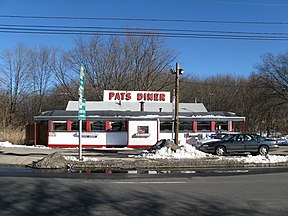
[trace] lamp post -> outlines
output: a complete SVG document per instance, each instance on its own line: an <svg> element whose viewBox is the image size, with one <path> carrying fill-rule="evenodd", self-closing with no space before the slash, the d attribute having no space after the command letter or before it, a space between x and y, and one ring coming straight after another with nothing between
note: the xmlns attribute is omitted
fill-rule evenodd
<svg viewBox="0 0 288 216"><path fill-rule="evenodd" d="M184 72L184 70L182 69L180 69L179 63L176 63L176 69L171 69L171 71L174 75L175 73L175 103L174 126L174 131L175 135L174 138L174 142L177 146L178 144L179 126L179 87L180 81L179 83L180 74L183 74Z"/></svg>

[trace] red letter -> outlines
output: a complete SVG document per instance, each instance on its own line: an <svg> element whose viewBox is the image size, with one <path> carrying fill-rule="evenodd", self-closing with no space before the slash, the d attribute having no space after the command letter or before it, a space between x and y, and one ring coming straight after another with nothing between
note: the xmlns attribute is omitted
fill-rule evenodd
<svg viewBox="0 0 288 216"><path fill-rule="evenodd" d="M153 101L153 94L152 93L148 93L147 96L147 101Z"/></svg>
<svg viewBox="0 0 288 216"><path fill-rule="evenodd" d="M141 93L137 93L137 99L138 101L142 100L143 96Z"/></svg>
<svg viewBox="0 0 288 216"><path fill-rule="evenodd" d="M165 94L160 94L160 101L165 101Z"/></svg>
<svg viewBox="0 0 288 216"><path fill-rule="evenodd" d="M116 100L120 100L120 95L118 91L115 96L115 98Z"/></svg>
<svg viewBox="0 0 288 216"><path fill-rule="evenodd" d="M127 93L126 95L126 99L128 102L131 98L131 93Z"/></svg>
<svg viewBox="0 0 288 216"><path fill-rule="evenodd" d="M120 95L121 93L121 100L124 100L125 96L125 92L121 92Z"/></svg>
<svg viewBox="0 0 288 216"><path fill-rule="evenodd" d="M156 93L154 95L154 101L158 101L159 99L159 95L160 94Z"/></svg>
<svg viewBox="0 0 288 216"><path fill-rule="evenodd" d="M109 92L109 100L110 100L114 97L115 93L113 92Z"/></svg>

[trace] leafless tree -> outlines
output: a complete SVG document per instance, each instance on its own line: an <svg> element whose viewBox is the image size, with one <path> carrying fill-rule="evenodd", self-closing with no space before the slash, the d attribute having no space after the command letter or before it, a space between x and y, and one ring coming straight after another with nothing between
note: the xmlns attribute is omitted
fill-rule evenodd
<svg viewBox="0 0 288 216"><path fill-rule="evenodd" d="M30 59L29 57L30 62L30 66L29 71L30 69L31 83L31 91L33 99L33 105L35 114L36 113L41 113L41 112L43 108L45 97L49 92L49 90L52 88L53 72L52 62L53 64L53 58L56 54L56 50L51 48L45 47L38 47L40 48L36 48L30 49Z"/></svg>
<svg viewBox="0 0 288 216"><path fill-rule="evenodd" d="M256 66L256 70L254 75L259 77L261 79L263 86L267 87L271 96L277 97L282 100L278 101L282 104L283 103L288 103L288 53L280 54L276 56L270 53L269 53L262 58L262 63L260 63Z"/></svg>
<svg viewBox="0 0 288 216"><path fill-rule="evenodd" d="M8 101L7 108L8 112L8 116L5 116L9 124L16 124L18 119L15 116L18 108L25 98L29 91L30 85L30 73L29 69L30 67L28 57L29 49L24 46L23 44L19 44L17 47L11 50L5 50L1 56L1 75L3 90Z"/></svg>
<svg viewBox="0 0 288 216"><path fill-rule="evenodd" d="M132 34L122 38L111 37L105 41L98 36L96 36L89 40L84 40L80 38L76 40L75 48L69 52L70 62L70 67L74 72L75 78L79 73L80 65L83 64L87 69L85 89L86 98L92 100L101 100L103 95L103 90L108 89L131 90L161 90L174 83L169 71L170 66L175 57L174 53L169 49L165 47L157 37L147 36L133 36Z"/></svg>

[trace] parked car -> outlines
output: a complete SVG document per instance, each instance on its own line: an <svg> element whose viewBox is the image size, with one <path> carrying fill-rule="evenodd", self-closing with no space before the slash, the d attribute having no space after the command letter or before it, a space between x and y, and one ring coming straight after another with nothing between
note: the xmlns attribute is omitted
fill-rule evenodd
<svg viewBox="0 0 288 216"><path fill-rule="evenodd" d="M284 137L282 137L277 139L279 147L280 146L288 146L288 136Z"/></svg>
<svg viewBox="0 0 288 216"><path fill-rule="evenodd" d="M228 154L241 153L250 153L254 155L258 154L263 155L267 155L269 152L278 148L277 141L276 139L264 137L254 134L227 134L222 139L197 144L196 148L207 153L215 154L220 156Z"/></svg>

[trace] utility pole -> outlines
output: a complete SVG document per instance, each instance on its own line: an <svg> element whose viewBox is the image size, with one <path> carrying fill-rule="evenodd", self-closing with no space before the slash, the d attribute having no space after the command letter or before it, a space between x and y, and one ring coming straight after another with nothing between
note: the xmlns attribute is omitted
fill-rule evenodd
<svg viewBox="0 0 288 216"><path fill-rule="evenodd" d="M179 127L179 75L180 77L179 70L179 63L176 63L176 69L175 86L175 120L174 118L175 124L174 123L175 130L174 128L175 134L175 139L174 141L177 146L178 144Z"/></svg>
<svg viewBox="0 0 288 216"><path fill-rule="evenodd" d="M180 69L179 63L176 63L176 68L174 71L173 69L170 71L176 75L175 78L175 103L174 126L174 131L175 135L174 138L174 142L177 146L178 145L179 135L179 94L180 74L183 74L184 72L184 70L182 69Z"/></svg>

